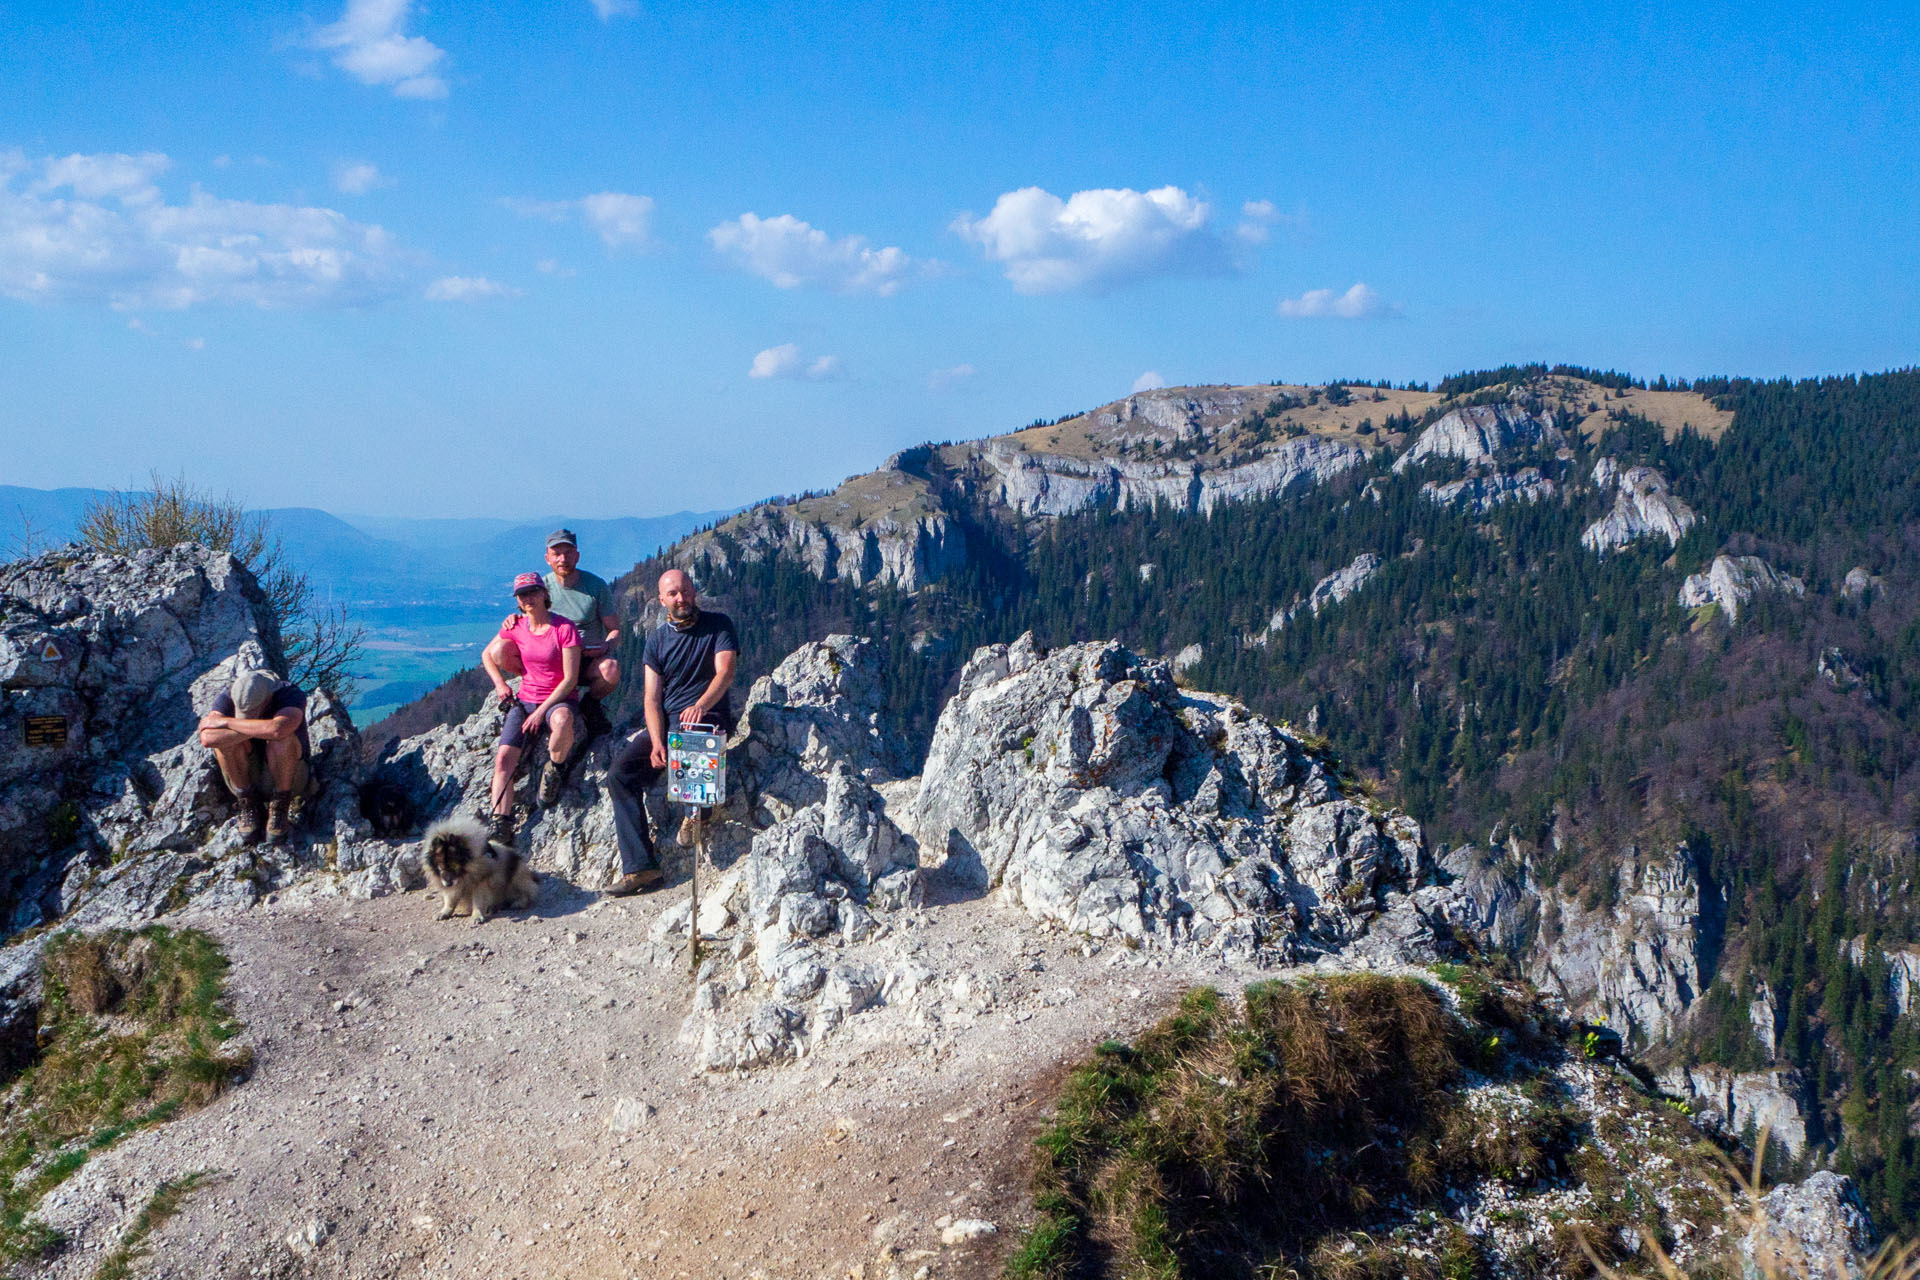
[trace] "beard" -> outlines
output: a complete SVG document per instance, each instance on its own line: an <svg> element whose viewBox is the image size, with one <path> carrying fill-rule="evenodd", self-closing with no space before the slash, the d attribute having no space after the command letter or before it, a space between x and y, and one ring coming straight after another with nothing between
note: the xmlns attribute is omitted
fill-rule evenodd
<svg viewBox="0 0 1920 1280"><path fill-rule="evenodd" d="M670 606L667 611L669 621L677 627L683 629L693 623L699 617L699 611L696 604L689 602Z"/></svg>

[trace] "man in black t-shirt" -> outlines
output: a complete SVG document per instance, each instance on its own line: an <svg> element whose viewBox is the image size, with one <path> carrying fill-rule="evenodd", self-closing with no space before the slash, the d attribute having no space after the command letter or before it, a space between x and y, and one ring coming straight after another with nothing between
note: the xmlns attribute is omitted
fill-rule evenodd
<svg viewBox="0 0 1920 1280"><path fill-rule="evenodd" d="M678 569L665 572L659 580L659 595L669 619L646 635L643 656L645 730L633 736L616 754L608 779L623 875L608 892L617 897L656 887L664 879L655 858L644 806L644 795L667 764L667 734L670 725L716 724L726 734L735 726L728 692L737 664L738 643L731 621L723 614L698 608L695 587L688 575Z"/></svg>
<svg viewBox="0 0 1920 1280"><path fill-rule="evenodd" d="M199 742L214 752L224 782L239 804L243 841L250 846L259 842L263 833L270 842L283 842L290 830L289 806L293 797L306 792L310 776L311 744L305 718L307 696L300 688L264 669L240 672L228 691L217 696L209 713L201 718L198 728ZM270 808L262 792L271 792Z"/></svg>

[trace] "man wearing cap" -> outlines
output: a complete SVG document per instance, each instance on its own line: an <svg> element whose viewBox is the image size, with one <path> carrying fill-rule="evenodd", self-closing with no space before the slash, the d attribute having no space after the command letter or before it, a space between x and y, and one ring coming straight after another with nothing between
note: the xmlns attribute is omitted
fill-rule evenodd
<svg viewBox="0 0 1920 1280"><path fill-rule="evenodd" d="M591 737L610 729L598 702L613 693L621 678L620 665L611 652L620 638L619 622L609 585L597 575L578 569L579 554L576 535L568 528L555 529L546 540L546 559L551 571L545 575L553 614L571 621L579 633L582 649L580 686L586 698L581 707ZM509 676L524 676L517 651L501 637L494 638L487 650L493 665ZM502 626L510 626L515 619L510 616Z"/></svg>
<svg viewBox="0 0 1920 1280"><path fill-rule="evenodd" d="M214 752L224 783L241 806L240 821L244 844L259 844L263 834L270 843L284 842L290 830L289 807L294 796L304 794L310 779L311 744L305 719L306 693L265 669L241 671L228 691L221 693L199 723L199 742ZM270 807L261 793L271 790Z"/></svg>
<svg viewBox="0 0 1920 1280"><path fill-rule="evenodd" d="M655 887L664 880L655 856L644 806L644 795L668 764L667 737L670 726L712 723L730 735L735 723L728 693L738 661L738 644L733 625L725 614L699 608L695 586L687 573L671 568L658 579L659 597L668 619L647 635L643 656L645 728L616 752L609 775L608 785L623 876L607 891L614 896L625 896Z"/></svg>

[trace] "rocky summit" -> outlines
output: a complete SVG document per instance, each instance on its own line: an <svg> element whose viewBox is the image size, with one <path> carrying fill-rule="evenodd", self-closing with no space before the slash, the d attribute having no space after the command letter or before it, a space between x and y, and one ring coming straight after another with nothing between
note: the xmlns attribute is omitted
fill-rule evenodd
<svg viewBox="0 0 1920 1280"><path fill-rule="evenodd" d="M1504 951L1558 1006L1589 1018L1632 1050L1664 1036L1701 992L1713 908L1684 842L1631 865L1619 900L1596 908L1535 879L1518 851L1434 850L1413 818L1381 802L1314 737L1176 681L1173 667L1109 641L1045 648L1030 634L971 655L919 759L889 715L879 644L845 634L802 644L748 689L730 756L731 794L706 830L682 826L660 787L646 799L675 890L623 902L595 896L617 871L605 782L613 741L590 743L552 806L531 808L519 843L544 881L536 907L478 924L433 919L417 832L436 817L483 810L500 712L491 706L364 758L352 729L324 695L310 702L319 783L284 846L238 848L224 791L192 727L237 668L281 659L261 589L231 556L191 546L121 558L64 550L0 572L4 758L4 867L13 940L0 953L6 1043L16 1065L34 1060L49 940L164 921L206 929L232 947L247 1057L226 1101L103 1149L37 1208L69 1241L54 1274L86 1275L154 1190L201 1167L230 1169L258 1188L248 1205L208 1198L154 1252L201 1274L302 1267L320 1274L370 1274L401 1254L486 1269L542 1256L534 1222L500 1231L457 1192L473 1168L541 1204L581 1195L580 1169L597 1168L594 1197L662 1196L686 1222L713 1220L686 1150L778 1104L792 1120L744 1149L735 1177L822 1186L844 1155L890 1181L902 1178L887 1220L842 1190L814 1243L778 1205L735 1231L797 1259L792 1275L913 1261L930 1275L989 1274L1032 1213L1015 1188L1037 1118L1003 1103L1104 1041L1139 1034L1192 983L1237 989L1271 976L1373 972L1459 983L1459 962ZM1796 1153L1807 1143L1794 1074L1671 1069L1661 1080L1724 1132L1765 1123ZM1777 1228L1858 1255L1870 1232L1840 1179L1783 1198ZM421 1147L447 1077L477 1081L526 1170L499 1168L485 1119ZM1658 1106L1626 1072L1592 1062L1562 1071L1573 1107ZM1490 1184L1459 1188L1460 1220L1493 1254L1538 1247L1502 1219ZM632 1247L614 1227L564 1243L581 1274L598 1274ZM701 1239L652 1251L684 1268L733 1247ZM1607 1139L1622 1162L1658 1129L1636 1121ZM370 1158L413 1172L371 1191L354 1173ZM519 782L526 801L545 766L536 759ZM1352 592L1378 561L1350 565Z"/></svg>

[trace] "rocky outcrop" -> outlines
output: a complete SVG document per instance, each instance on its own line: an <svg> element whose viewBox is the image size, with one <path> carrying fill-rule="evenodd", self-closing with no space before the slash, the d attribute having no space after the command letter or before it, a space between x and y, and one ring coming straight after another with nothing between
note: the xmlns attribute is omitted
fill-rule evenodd
<svg viewBox="0 0 1920 1280"><path fill-rule="evenodd" d="M1551 410L1530 411L1517 403L1466 406L1449 412L1423 429L1410 447L1394 464L1396 474L1426 461L1453 457L1471 464L1491 460L1511 450L1535 446L1564 447L1566 440Z"/></svg>
<svg viewBox="0 0 1920 1280"><path fill-rule="evenodd" d="M1697 1122L1716 1129L1731 1140L1751 1139L1767 1133L1769 1148L1783 1150L1790 1159L1798 1159L1806 1149L1808 1138L1806 1117L1811 1105L1806 1083L1796 1070L1779 1070L1739 1073L1708 1065L1674 1067L1657 1075L1661 1090L1688 1101Z"/></svg>
<svg viewBox="0 0 1920 1280"><path fill-rule="evenodd" d="M742 1070L806 1053L853 1015L917 986L912 973L866 957L860 947L892 929L888 918L922 903L925 891L914 843L893 823L884 795L911 766L904 743L885 720L878 647L869 639L840 635L802 646L748 692L729 756L729 796L709 830L707 855L721 879L702 888L699 919L684 902L658 918L651 938L661 964L670 966L690 929L710 938L731 932L733 946L715 950L704 967L683 1036L704 1070ZM537 867L592 887L608 882L618 873L612 809L605 783L614 743L603 740L575 769L557 804L537 810L521 836ZM381 764L376 776L405 790L422 817L484 806L499 712L484 709L466 722L399 743ZM646 798L661 862L677 877L691 869L694 850L679 843L679 815L670 809L663 779ZM538 765L520 783L533 788Z"/></svg>
<svg viewBox="0 0 1920 1280"><path fill-rule="evenodd" d="M897 473L906 492L897 498L898 506L889 508L884 502L835 504L826 499L812 500L825 509L820 517L797 516L790 508L771 505L757 507L726 523L721 529L689 540L674 556L682 566L696 571L705 563L722 569L738 562L752 563L784 552L823 580L844 580L854 584L887 583L907 591L918 590L966 562L966 535L960 524L939 510L927 509L924 480ZM884 471L864 479L878 480L883 490L891 477ZM862 513L865 505L875 505L874 511Z"/></svg>
<svg viewBox="0 0 1920 1280"><path fill-rule="evenodd" d="M1524 961L1530 979L1544 989L1558 992L1572 1011L1609 1027L1635 1048L1664 1041L1703 989L1701 958L1703 905L1702 896L1693 851L1683 842L1666 854L1644 854L1632 845L1620 856L1616 900L1588 909L1579 896L1551 888L1539 888L1541 923L1538 939Z"/></svg>
<svg viewBox="0 0 1920 1280"><path fill-rule="evenodd" d="M1440 505L1476 512L1485 512L1506 502L1517 501L1533 502L1552 498L1557 492L1556 485L1536 467L1528 466L1509 472L1490 470L1474 470L1461 479L1445 483L1429 481L1422 485L1422 493L1427 499Z"/></svg>
<svg viewBox="0 0 1920 1280"><path fill-rule="evenodd" d="M1883 589L1885 580L1877 575L1871 574L1864 566L1855 566L1848 571L1844 579L1841 593L1844 598L1851 600L1863 600Z"/></svg>
<svg viewBox="0 0 1920 1280"><path fill-rule="evenodd" d="M1187 458L1083 458L1037 451L1006 439L990 440L977 447L975 488L999 504L1023 516L1065 516L1105 502L1123 509L1165 502L1178 511L1207 513L1220 505L1286 494L1317 486L1365 462L1365 449L1310 434L1273 445L1246 461Z"/></svg>
<svg viewBox="0 0 1920 1280"><path fill-rule="evenodd" d="M1280 631L1295 616L1303 610L1317 616L1323 608L1341 603L1364 585L1382 567L1383 559L1375 553L1365 551L1346 565L1320 579L1304 601L1275 612L1270 619L1265 634Z"/></svg>
<svg viewBox="0 0 1920 1280"><path fill-rule="evenodd" d="M0 739L10 744L0 757L0 893L6 934L86 908L102 919L148 919L184 882L208 869L204 846L231 809L210 754L193 739L197 721L242 667L279 666L278 642L265 596L244 565L227 553L188 544L117 557L73 547L0 567ZM349 775L355 748L352 728L340 707L316 692L307 707L319 798L302 816L300 835L333 840L336 818L354 814L355 798Z"/></svg>
<svg viewBox="0 0 1920 1280"><path fill-rule="evenodd" d="M1639 466L1621 469L1612 458L1603 457L1596 463L1591 478L1599 490L1617 489L1613 510L1583 531L1582 545L1600 554L1616 551L1643 537L1662 536L1675 545L1689 528L1698 522L1697 516L1686 503L1670 492L1666 480L1654 468Z"/></svg>
<svg viewBox="0 0 1920 1280"><path fill-rule="evenodd" d="M1377 811L1346 794L1329 761L1292 734L1227 698L1179 691L1164 663L1142 661L1115 643L1077 645L1043 654L1030 637L976 651L937 725L911 816L911 829L948 875L1071 930L1144 948L1189 944L1240 958L1293 959L1339 951L1404 959L1432 957L1447 946L1434 925L1452 891L1429 884L1431 870L1417 823L1403 814Z"/></svg>
<svg viewBox="0 0 1920 1280"><path fill-rule="evenodd" d="M1920 998L1920 950L1908 948L1879 951L1877 959L1885 968L1887 987L1897 1014L1903 1016L1913 1011ZM1848 958L1855 968L1865 968L1869 962L1865 940L1857 938L1848 943Z"/></svg>
<svg viewBox="0 0 1920 1280"><path fill-rule="evenodd" d="M1862 1280L1876 1241L1872 1223L1851 1181L1843 1175L1820 1170L1802 1182L1779 1185L1766 1193L1755 1210L1749 1230L1737 1245L1744 1276L1755 1280L1776 1276L1804 1277L1808 1280Z"/></svg>
<svg viewBox="0 0 1920 1280"><path fill-rule="evenodd" d="M1696 608L1715 603L1726 613L1730 622L1737 621L1740 608L1759 593L1779 593L1804 598L1806 586L1803 580L1795 576L1778 572L1759 557L1748 555L1736 556L1720 555L1715 557L1708 569L1688 576L1678 592L1678 604L1684 608Z"/></svg>

